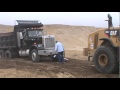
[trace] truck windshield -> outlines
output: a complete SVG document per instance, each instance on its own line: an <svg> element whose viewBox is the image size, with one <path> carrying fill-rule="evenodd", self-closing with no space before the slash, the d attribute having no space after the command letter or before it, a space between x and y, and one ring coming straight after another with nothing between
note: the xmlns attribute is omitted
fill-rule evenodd
<svg viewBox="0 0 120 90"><path fill-rule="evenodd" d="M43 36L43 32L41 31L36 31L38 30L34 31L28 31L28 32L29 37L38 37Z"/></svg>

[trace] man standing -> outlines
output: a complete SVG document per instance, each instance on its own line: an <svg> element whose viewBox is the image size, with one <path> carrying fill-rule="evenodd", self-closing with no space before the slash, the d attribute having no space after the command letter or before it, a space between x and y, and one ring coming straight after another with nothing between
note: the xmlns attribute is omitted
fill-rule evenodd
<svg viewBox="0 0 120 90"><path fill-rule="evenodd" d="M56 40L55 50L58 54L58 60L59 62L63 62L64 64L64 57L63 52L64 54L64 48L62 44L63 43L61 43L57 41Z"/></svg>

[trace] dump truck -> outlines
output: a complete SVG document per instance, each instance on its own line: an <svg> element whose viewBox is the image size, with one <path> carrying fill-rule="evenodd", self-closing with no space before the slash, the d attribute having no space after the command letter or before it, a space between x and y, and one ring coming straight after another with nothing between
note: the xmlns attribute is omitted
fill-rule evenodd
<svg viewBox="0 0 120 90"><path fill-rule="evenodd" d="M11 59L11 58L27 56L30 58L31 58L31 60L35 62L39 62L40 61L42 56L50 56L50 57L54 55L55 54L56 54L54 50L55 46L55 36L53 35L45 35L44 33L43 24L38 20L16 20L17 25L16 23L14 26L14 30L11 32L4 33L0 33L0 57L2 58L6 58Z"/></svg>
<svg viewBox="0 0 120 90"><path fill-rule="evenodd" d="M108 28L97 31L96 31L92 33L88 36L88 60L90 61L92 57L92 61L93 61L95 66L97 70L98 71L102 73L115 73L119 72L119 64L120 50L119 52L120 46L120 27L113 27L112 20L112 18L110 14L108 14L108 20L104 20L107 21L108 21Z"/></svg>

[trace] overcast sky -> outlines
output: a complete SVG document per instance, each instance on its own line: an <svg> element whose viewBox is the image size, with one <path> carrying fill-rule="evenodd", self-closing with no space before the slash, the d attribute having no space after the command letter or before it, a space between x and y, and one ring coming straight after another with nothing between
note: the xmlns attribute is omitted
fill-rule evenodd
<svg viewBox="0 0 120 90"><path fill-rule="evenodd" d="M39 20L44 24L59 24L72 25L87 26L103 27L107 27L107 22L103 21L107 19L107 14L110 14L112 16L113 22L114 27L118 27L119 25L119 13L117 12L0 12L0 24L10 25L14 25L14 21L17 20Z"/></svg>

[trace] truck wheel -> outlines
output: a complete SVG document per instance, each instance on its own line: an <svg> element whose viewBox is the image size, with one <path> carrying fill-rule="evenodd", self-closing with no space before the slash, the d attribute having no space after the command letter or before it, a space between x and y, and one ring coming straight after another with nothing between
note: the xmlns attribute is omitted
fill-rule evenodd
<svg viewBox="0 0 120 90"><path fill-rule="evenodd" d="M37 50L35 49L34 48L31 52L31 58L33 62L39 62L40 60L40 56L38 54Z"/></svg>
<svg viewBox="0 0 120 90"><path fill-rule="evenodd" d="M93 58L94 62L95 65L97 70L102 73L113 73L118 72L119 68L119 63L117 62L117 58L116 53L112 47L106 46L108 47L104 46L102 46L98 48L95 53Z"/></svg>
<svg viewBox="0 0 120 90"><path fill-rule="evenodd" d="M5 56L5 54L4 50L0 50L0 58L4 58Z"/></svg>
<svg viewBox="0 0 120 90"><path fill-rule="evenodd" d="M10 50L7 50L5 53L5 58L7 58L12 59L13 57L13 56Z"/></svg>

